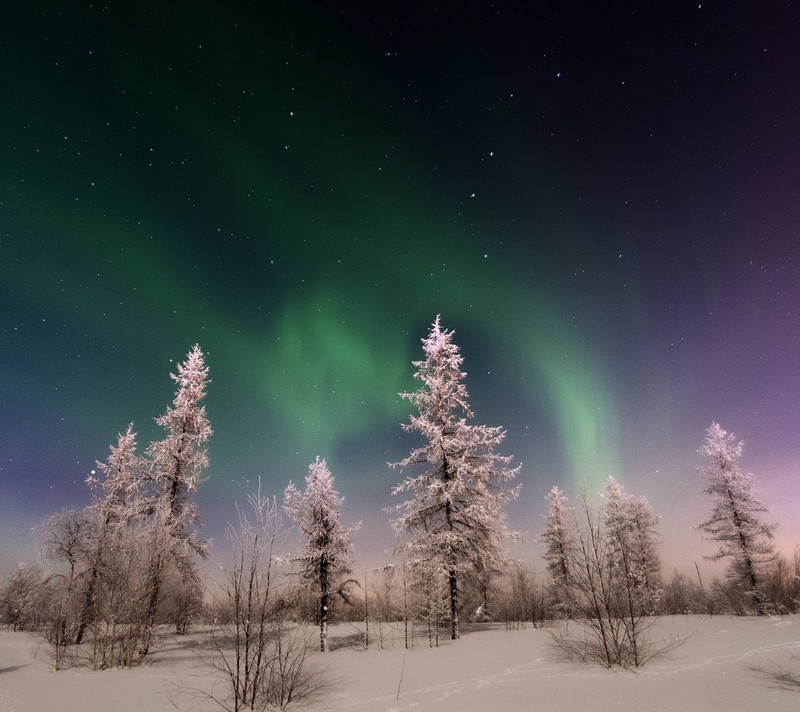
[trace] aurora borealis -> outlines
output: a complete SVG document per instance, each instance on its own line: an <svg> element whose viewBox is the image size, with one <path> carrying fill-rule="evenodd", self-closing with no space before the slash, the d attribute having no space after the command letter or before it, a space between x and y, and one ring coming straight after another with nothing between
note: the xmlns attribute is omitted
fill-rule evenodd
<svg viewBox="0 0 800 712"><path fill-rule="evenodd" d="M745 441L744 465L754 472L785 547L800 539L800 278L800 86L799 9L738 2L564 9L563 3L434 5L390 2L364 12L339 3L31 3L6 12L2 47L4 109L0 134L0 272L2 276L0 430L0 574L33 552L32 526L58 507L86 502L85 477L131 420L142 448L159 434L152 422L172 400L170 373L196 341L205 350L212 377L206 408L212 425L209 478L198 495L208 537L219 538L226 519L260 476L265 490L280 494L289 479L300 480L316 454L326 457L346 502L345 520L364 519L355 553L376 560L393 543L383 510L399 474L386 466L409 450L399 425L409 414L397 392L414 387L412 362L436 313L461 347L477 421L507 428L506 450L522 463L523 494L511 509L511 524L536 539L550 486L595 491L609 473L651 501L676 564L711 551L692 530L707 505L694 467L705 429L715 419Z"/></svg>

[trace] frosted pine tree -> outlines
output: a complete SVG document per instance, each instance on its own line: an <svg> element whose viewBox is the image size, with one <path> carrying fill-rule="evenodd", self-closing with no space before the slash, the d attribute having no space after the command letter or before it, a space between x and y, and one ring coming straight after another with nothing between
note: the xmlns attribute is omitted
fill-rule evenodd
<svg viewBox="0 0 800 712"><path fill-rule="evenodd" d="M94 501L87 507L86 516L90 529L88 549L90 553L86 591L77 629L76 643L81 643L87 627L94 617L97 596L101 588L106 602L114 600L113 592L122 584L120 571L124 559L130 559L134 548L135 524L141 521L145 511L142 494L146 461L136 453L136 434L131 423L124 434L118 434L117 445L111 445L108 459L104 462L97 461L96 466L102 477L97 477L94 472L87 479L87 483L96 493Z"/></svg>
<svg viewBox="0 0 800 712"><path fill-rule="evenodd" d="M194 345L184 362L178 365L177 374L170 374L177 385L174 401L165 414L156 419L156 423L165 429L167 434L164 439L150 444L148 451L151 460L152 478L158 487L157 495L164 512L166 523L173 537L199 553L204 553L204 546L198 539L193 527L199 523L199 515L195 504L189 499L189 495L196 491L202 479L202 472L208 466L207 443L213 432L207 419L205 407L199 404L205 396L209 372L199 345Z"/></svg>
<svg viewBox="0 0 800 712"><path fill-rule="evenodd" d="M659 521L647 499L643 496L630 499L630 506L632 558L635 567L639 572L639 576L645 595L646 613L650 614L654 613L662 592L661 560L657 549L658 537L655 528Z"/></svg>
<svg viewBox="0 0 800 712"><path fill-rule="evenodd" d="M730 580L743 589L751 599L756 612L760 615L765 614L765 603L760 584L763 567L774 559L775 553L771 540L774 534L774 525L763 523L760 515L768 511L754 492L754 482L751 475L742 471L739 464L743 449L743 442L738 442L717 423L712 423L707 432L705 443L699 451L705 460L699 471L708 478L708 487L703 491L713 497L713 507L711 517L698 526L710 539L720 544L719 550L707 559L731 559L727 573Z"/></svg>
<svg viewBox="0 0 800 712"><path fill-rule="evenodd" d="M451 639L459 638L459 580L468 570L480 574L504 558L503 541L514 536L507 528L503 506L518 493L519 488L505 489L504 485L518 475L519 468L508 468L512 458L494 452L506 436L502 428L468 423L473 416L463 381L466 375L461 369L463 359L450 331L442 329L438 315L423 343L425 359L412 364L418 369L414 377L423 383L418 391L400 394L419 410L403 428L423 436L425 443L393 466L414 472L393 489L393 494L410 493L411 498L395 507L398 516L392 521L396 535L410 537L400 548L409 561L419 560L438 569L447 581L450 611Z"/></svg>
<svg viewBox="0 0 800 712"><path fill-rule="evenodd" d="M198 580L193 554L205 555L205 545L198 537L196 528L200 523L198 509L189 496L196 491L202 479L202 472L208 466L207 443L213 432L206 416L205 406L199 404L205 398L209 372L199 345L195 345L189 352L185 361L178 365L177 374L170 374L177 386L173 404L155 422L166 430L166 438L151 443L147 450L150 460L150 476L156 490L152 506L154 525L149 578L150 591L147 612L149 628L154 621L167 566L177 567L184 580Z"/></svg>
<svg viewBox="0 0 800 712"><path fill-rule="evenodd" d="M614 572L623 579L627 579L632 584L638 587L640 583L639 576L632 559L632 543L631 498L613 476L609 476L602 492L603 502L601 512L603 531L607 542L610 554L610 564Z"/></svg>
<svg viewBox="0 0 800 712"><path fill-rule="evenodd" d="M645 497L636 498L625 491L615 478L609 476L603 491L602 521L604 535L608 546L611 583L617 587L620 602L628 615L651 615L659 594L660 570L660 560L657 552L654 526L658 521Z"/></svg>
<svg viewBox="0 0 800 712"><path fill-rule="evenodd" d="M565 495L557 486L553 486L547 496L548 506L545 528L539 539L545 546L544 557L547 565L550 587L557 602L556 606L568 616L571 614L574 580L573 569L576 555L574 534L570 514Z"/></svg>
<svg viewBox="0 0 800 712"><path fill-rule="evenodd" d="M136 433L131 422L124 434L119 432L116 445L109 446L110 454L105 462L96 461L96 467L103 477L98 477L94 471L86 480L87 484L98 494L90 506L97 514L104 524L129 521L141 517L141 496L147 462L137 454Z"/></svg>
<svg viewBox="0 0 800 712"><path fill-rule="evenodd" d="M350 573L351 537L357 526L345 529L340 522L340 510L343 500L334 487L334 479L324 459L317 458L309 466L308 474L305 479L305 489L301 492L291 481L284 491L284 508L295 522L304 539L304 547L291 559L300 564L300 573L306 585L318 594L317 624L320 630L320 651L327 651L327 630L332 596L338 595L344 599L348 600L348 590L356 581L347 577Z"/></svg>

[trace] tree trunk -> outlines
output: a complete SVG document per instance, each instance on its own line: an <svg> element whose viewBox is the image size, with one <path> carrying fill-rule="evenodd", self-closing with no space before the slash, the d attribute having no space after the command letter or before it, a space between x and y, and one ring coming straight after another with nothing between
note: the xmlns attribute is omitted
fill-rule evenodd
<svg viewBox="0 0 800 712"><path fill-rule="evenodd" d="M758 615L760 616L765 614L763 602L759 590L759 583L757 577L754 563L750 554L751 549L748 541L745 535L744 528L734 496L729 487L727 493L733 516L736 531L745 565L746 574L748 578L754 606Z"/></svg>
<svg viewBox="0 0 800 712"><path fill-rule="evenodd" d="M460 633L458 613L458 598L457 575L455 569L451 568L449 572L450 613L451 623L451 639L455 640L460 638Z"/></svg>
<svg viewBox="0 0 800 712"><path fill-rule="evenodd" d="M81 614L75 640L76 645L80 645L89 622L94 618L94 598L95 586L98 576L97 566L93 566L90 572L90 576L85 595Z"/></svg>
<svg viewBox="0 0 800 712"><path fill-rule="evenodd" d="M455 640L460 638L459 622L458 617L458 598L457 575L455 567L456 559L455 553L452 549L448 552L449 566L449 571L448 575L449 581L450 614L451 628L451 639ZM452 506L449 500L445 504L445 520L449 531L453 532L455 528L452 515ZM443 468L445 481L451 479L446 456L443 456Z"/></svg>
<svg viewBox="0 0 800 712"><path fill-rule="evenodd" d="M148 583L149 593L147 607L144 613L144 619L142 622L142 645L139 654L139 660L143 659L148 654L160 599L162 574L164 565L163 560L163 554L159 552L155 554L155 560L151 562L148 574Z"/></svg>
<svg viewBox="0 0 800 712"><path fill-rule="evenodd" d="M320 561L320 567L319 571L320 579L320 603L319 616L320 638L320 651L325 653L328 649L327 637L328 619L328 613L330 598L328 574L328 560L323 556Z"/></svg>

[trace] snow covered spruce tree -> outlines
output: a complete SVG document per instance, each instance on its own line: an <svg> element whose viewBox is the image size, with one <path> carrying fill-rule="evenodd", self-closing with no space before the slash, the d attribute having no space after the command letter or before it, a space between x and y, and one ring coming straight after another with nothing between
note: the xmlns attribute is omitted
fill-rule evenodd
<svg viewBox="0 0 800 712"><path fill-rule="evenodd" d="M291 559L300 564L300 573L305 585L318 594L317 618L320 634L320 649L323 653L328 649L327 634L330 607L335 594L347 601L349 588L357 582L347 576L351 573L349 560L352 552L351 537L358 525L346 529L340 522L340 510L343 500L334 487L334 480L325 460L318 457L309 466L309 472L305 479L305 489L301 492L291 481L284 491L284 508L295 522L304 539L304 547Z"/></svg>
<svg viewBox="0 0 800 712"><path fill-rule="evenodd" d="M148 576L147 630L152 629L168 576L174 573L173 580L191 588L196 588L200 580L194 555L206 556L206 546L197 536L196 528L200 523L198 509L190 497L202 480L202 472L208 466L207 443L213 432L207 419L205 407L199 404L205 396L208 379L208 369L199 345L195 345L189 352L185 361L178 365L177 374L170 374L177 386L173 404L155 422L166 430L166 437L149 445L147 452L150 459L150 478L156 489L150 511L154 519Z"/></svg>
<svg viewBox="0 0 800 712"><path fill-rule="evenodd" d="M418 369L414 376L423 383L419 391L399 394L419 409L403 427L406 431L419 433L427 441L393 466L414 472L393 489L393 494L410 493L411 498L393 508L397 515L392 524L397 536L407 535L409 539L399 548L410 562L420 561L437 570L446 579L449 598L451 639L459 639L459 579L469 571L480 576L504 558L503 541L515 535L507 529L503 506L518 493L519 487L505 490L504 485L518 475L519 468L508 468L512 458L494 452L506 436L502 428L468 423L472 417L459 348L453 341L453 332L442 329L438 315L423 343L425 359L412 363Z"/></svg>
<svg viewBox="0 0 800 712"><path fill-rule="evenodd" d="M765 566L776 557L771 540L774 534L774 525L762 523L760 515L768 512L754 492L754 483L751 475L742 471L739 464L744 444L736 441L732 433L728 433L717 423L712 423L707 431L705 443L699 451L706 461L698 470L708 478L708 487L703 491L713 497L713 507L711 517L698 526L713 541L719 542L721 548L713 555L706 558L713 560L730 559L727 575L729 581L747 594L758 616L766 613L766 603L761 588L761 579Z"/></svg>
<svg viewBox="0 0 800 712"><path fill-rule="evenodd" d="M546 562L551 594L554 600L554 608L562 613L563 617L570 617L572 612L571 602L573 598L575 555L575 542L572 519L565 495L557 486L553 486L547 496L548 508L544 532L540 535L540 541L545 547L544 557Z"/></svg>

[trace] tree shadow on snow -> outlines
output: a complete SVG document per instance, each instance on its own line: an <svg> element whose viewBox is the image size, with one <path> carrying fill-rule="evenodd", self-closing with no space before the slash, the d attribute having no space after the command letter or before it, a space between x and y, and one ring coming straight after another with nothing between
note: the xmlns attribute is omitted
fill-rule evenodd
<svg viewBox="0 0 800 712"><path fill-rule="evenodd" d="M0 674L4 673L13 672L17 670L21 669L26 666L23 664L18 665L13 665L0 668Z"/></svg>
<svg viewBox="0 0 800 712"><path fill-rule="evenodd" d="M364 633L359 631L346 635L338 635L334 637L329 637L328 642L329 650L348 649L363 649L364 645Z"/></svg>
<svg viewBox="0 0 800 712"><path fill-rule="evenodd" d="M771 681L773 688L788 691L800 692L800 673L793 672L774 663L772 668L748 665L747 668L758 675Z"/></svg>

